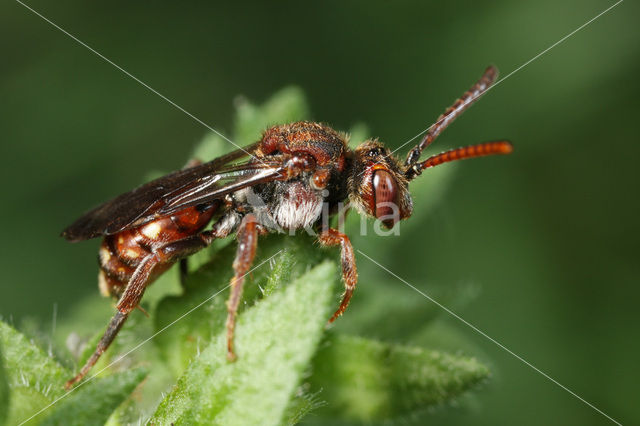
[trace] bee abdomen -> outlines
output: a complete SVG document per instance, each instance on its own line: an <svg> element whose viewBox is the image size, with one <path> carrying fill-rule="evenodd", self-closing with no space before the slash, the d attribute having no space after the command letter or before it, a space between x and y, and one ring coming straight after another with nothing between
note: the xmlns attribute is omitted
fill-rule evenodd
<svg viewBox="0 0 640 426"><path fill-rule="evenodd" d="M195 206L184 210L172 216L157 219L135 228L122 231L116 234L106 236L103 240L99 252L99 261L100 271L98 279L100 292L105 296L119 297L133 275L134 271L146 257L153 254L155 249L165 245L188 237L202 230L210 220L215 210L211 209L205 212L200 212ZM147 284L152 282L176 262L171 261L156 265Z"/></svg>
<svg viewBox="0 0 640 426"><path fill-rule="evenodd" d="M112 296L119 297L141 259L150 252L139 245L133 239L130 231L125 231L121 233L104 237L99 250L99 261L100 271L98 279L100 292L104 296ZM125 249L117 250L119 245L127 245Z"/></svg>

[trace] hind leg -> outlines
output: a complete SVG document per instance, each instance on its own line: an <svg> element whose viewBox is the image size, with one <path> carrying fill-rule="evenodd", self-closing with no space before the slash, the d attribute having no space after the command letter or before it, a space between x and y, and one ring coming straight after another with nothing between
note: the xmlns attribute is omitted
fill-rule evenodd
<svg viewBox="0 0 640 426"><path fill-rule="evenodd" d="M144 258L135 270L116 306L117 310L91 357L87 361L78 374L67 382L65 386L68 389L81 380L97 362L113 341L124 324L130 313L138 306L146 288L150 281L151 273L156 266L170 264L203 248L207 247L215 237L211 231L206 231L191 237L166 244Z"/></svg>
<svg viewBox="0 0 640 426"><path fill-rule="evenodd" d="M129 314L137 305L141 298L149 279L150 274L153 268L158 262L154 255L148 255L136 269L132 277L126 287L118 304L118 310L111 320L108 326L91 357L86 362L78 374L65 383L65 387L69 389L83 378L97 362L113 341L124 324ZM136 303L123 308L119 306L123 299Z"/></svg>

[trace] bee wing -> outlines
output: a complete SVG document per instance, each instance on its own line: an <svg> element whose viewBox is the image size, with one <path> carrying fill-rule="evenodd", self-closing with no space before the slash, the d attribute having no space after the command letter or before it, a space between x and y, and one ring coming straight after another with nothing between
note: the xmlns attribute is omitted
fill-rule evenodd
<svg viewBox="0 0 640 426"><path fill-rule="evenodd" d="M272 181L281 176L284 170L279 164L266 167L250 167L224 172L214 175L209 179L191 187L178 191L174 194L170 194L164 198L165 205L157 211L161 216L165 216L181 210L185 208L209 203L226 195L250 186ZM226 182L220 185L221 180Z"/></svg>
<svg viewBox="0 0 640 426"><path fill-rule="evenodd" d="M87 212L60 234L69 241L79 241L116 233L145 223L157 218L168 215L190 206L209 203L239 189L276 179L281 173L280 163L250 162L229 166L227 164L242 157L255 150L257 143L242 150L235 151L206 163L174 172L142 185L107 202Z"/></svg>

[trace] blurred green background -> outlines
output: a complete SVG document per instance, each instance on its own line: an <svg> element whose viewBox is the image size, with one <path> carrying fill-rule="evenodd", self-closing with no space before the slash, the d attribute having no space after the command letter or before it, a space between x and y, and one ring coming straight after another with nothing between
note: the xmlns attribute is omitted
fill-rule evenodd
<svg viewBox="0 0 640 426"><path fill-rule="evenodd" d="M464 306L453 307L461 316L623 424L640 423L638 384L640 380L639 275L638 134L640 55L639 4L626 1L496 87L440 138L430 152L481 141L508 137L517 149L511 157L463 162L456 168L442 200L404 236L397 257L377 260L423 291L471 285L478 294ZM235 96L261 101L280 88L294 83L307 93L314 118L346 131L355 122L365 122L373 135L395 148L428 125L492 63L504 76L614 3L606 1L469 2L342 2L215 5L204 2L164 4L46 2L39 0L27 4L222 133L230 130ZM3 194L0 313L18 325L27 318L50 323L55 305L60 318L86 296L97 294L96 241L72 245L57 237L61 229L87 208L138 184L151 169L167 171L180 167L207 129L87 50L18 3L9 1L0 4L0 116ZM470 352L489 363L494 375L489 384L458 405L435 410L432 424L611 424L603 416L457 320L444 313L442 323L476 345ZM367 280L385 279L389 286L405 286L358 255L361 277L354 304L366 299ZM363 251L386 240L356 238Z"/></svg>

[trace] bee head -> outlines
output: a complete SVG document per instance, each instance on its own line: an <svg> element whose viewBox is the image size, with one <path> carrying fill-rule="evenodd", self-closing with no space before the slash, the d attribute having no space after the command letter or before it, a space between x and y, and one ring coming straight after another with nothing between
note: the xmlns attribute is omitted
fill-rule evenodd
<svg viewBox="0 0 640 426"><path fill-rule="evenodd" d="M412 212L412 202L408 187L408 182L403 172L399 162L384 145L376 140L367 140L357 147L354 152L354 165L349 181L350 202L360 213L373 217L381 221L386 228L392 228L397 222L410 216Z"/></svg>

